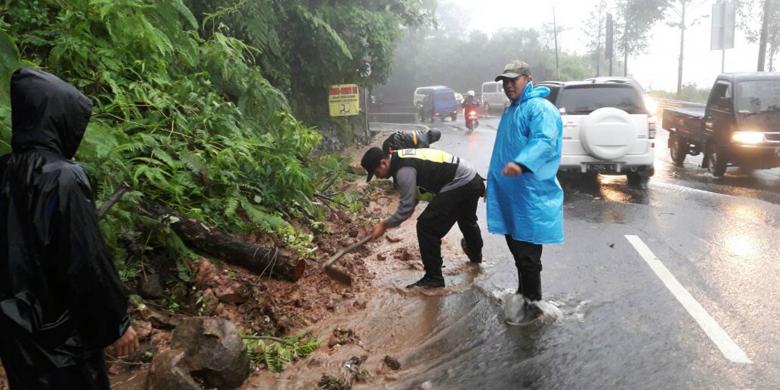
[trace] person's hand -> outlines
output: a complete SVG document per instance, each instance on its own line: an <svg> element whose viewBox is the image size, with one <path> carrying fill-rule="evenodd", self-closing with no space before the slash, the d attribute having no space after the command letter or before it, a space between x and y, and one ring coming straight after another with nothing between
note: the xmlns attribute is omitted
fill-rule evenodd
<svg viewBox="0 0 780 390"><path fill-rule="evenodd" d="M518 164L514 162L508 162L504 168L503 167L502 174L505 176L517 176L522 175L523 171L522 167Z"/></svg>
<svg viewBox="0 0 780 390"><path fill-rule="evenodd" d="M372 230L371 234L372 240L374 240L380 237L384 234L386 230L386 226L382 223L380 222L373 227Z"/></svg>
<svg viewBox="0 0 780 390"><path fill-rule="evenodd" d="M136 352L139 347L139 341L137 335L132 326L130 326L120 338L113 343L113 346L115 350L117 357L121 357L129 355Z"/></svg>

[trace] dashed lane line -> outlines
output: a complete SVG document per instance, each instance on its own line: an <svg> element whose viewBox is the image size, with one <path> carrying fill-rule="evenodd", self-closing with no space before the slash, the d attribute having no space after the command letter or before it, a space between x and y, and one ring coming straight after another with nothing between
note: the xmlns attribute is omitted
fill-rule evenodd
<svg viewBox="0 0 780 390"><path fill-rule="evenodd" d="M626 238L674 296L693 318L726 358L734 363L751 364L752 362L745 353L724 330L680 283L643 241L637 235L625 235Z"/></svg>

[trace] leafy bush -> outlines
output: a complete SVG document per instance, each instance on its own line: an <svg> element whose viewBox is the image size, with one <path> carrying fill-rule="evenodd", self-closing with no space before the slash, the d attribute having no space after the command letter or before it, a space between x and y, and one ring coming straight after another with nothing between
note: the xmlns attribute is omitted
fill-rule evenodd
<svg viewBox="0 0 780 390"><path fill-rule="evenodd" d="M305 357L320 347L320 343L318 339L304 334L301 335L287 336L280 339L283 342L275 341L267 344L266 340L274 338L247 336L243 338L244 343L249 355L252 365L263 364L269 371L276 372L281 372L287 364Z"/></svg>

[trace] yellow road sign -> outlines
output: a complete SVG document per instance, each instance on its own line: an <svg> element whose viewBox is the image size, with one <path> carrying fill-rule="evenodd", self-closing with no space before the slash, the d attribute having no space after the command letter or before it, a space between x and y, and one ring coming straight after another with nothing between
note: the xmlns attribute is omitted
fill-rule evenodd
<svg viewBox="0 0 780 390"><path fill-rule="evenodd" d="M358 115L360 110L359 99L359 89L357 84L342 84L340 85L332 85L329 90L329 106L330 116L334 117L339 116L351 116Z"/></svg>

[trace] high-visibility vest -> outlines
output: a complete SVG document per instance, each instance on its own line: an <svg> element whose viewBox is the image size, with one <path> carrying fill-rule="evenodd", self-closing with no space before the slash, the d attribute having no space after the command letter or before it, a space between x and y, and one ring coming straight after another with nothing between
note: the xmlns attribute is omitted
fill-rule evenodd
<svg viewBox="0 0 780 390"><path fill-rule="evenodd" d="M454 179L460 159L446 152L436 149L420 148L422 149L404 149L394 152L391 156L391 163L390 172L394 179L397 172L400 168L408 166L414 167L417 172L417 186L428 192L437 193L446 185Z"/></svg>

